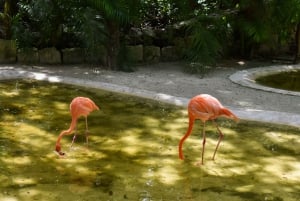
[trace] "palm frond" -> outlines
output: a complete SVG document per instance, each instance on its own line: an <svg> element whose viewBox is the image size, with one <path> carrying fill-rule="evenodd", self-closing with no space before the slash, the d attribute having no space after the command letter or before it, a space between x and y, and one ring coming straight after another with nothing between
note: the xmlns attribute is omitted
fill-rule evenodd
<svg viewBox="0 0 300 201"><path fill-rule="evenodd" d="M136 7L136 5L133 7L129 7L136 1L130 0L132 1L121 0L115 1L117 0L89 0L87 1L90 6L100 11L102 15L109 19L113 19L120 22L121 23L128 23L130 20L130 16L131 12L130 11L131 9Z"/></svg>
<svg viewBox="0 0 300 201"><path fill-rule="evenodd" d="M197 23L192 23L188 29L188 32L190 32L191 36L190 46L189 47L186 55L187 59L193 62L200 62L204 64L211 64L215 62L217 58L221 53L222 48L218 38L214 30L215 29L210 29L209 26L205 26L204 24L199 21L195 22Z"/></svg>

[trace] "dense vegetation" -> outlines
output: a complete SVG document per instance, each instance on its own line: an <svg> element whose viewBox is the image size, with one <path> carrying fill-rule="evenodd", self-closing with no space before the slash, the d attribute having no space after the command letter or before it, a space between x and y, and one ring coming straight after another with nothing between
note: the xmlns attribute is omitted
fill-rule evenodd
<svg viewBox="0 0 300 201"><path fill-rule="evenodd" d="M97 54L99 45L104 45L108 56L106 65L111 69L116 69L119 63L126 59L122 57L124 44L128 43L128 36L132 30L157 30L176 29L176 33L187 38L189 45L184 51L184 59L195 62L208 63L213 63L219 58L237 57L250 58L257 56L272 56L284 53L292 55L295 63L299 54L300 16L300 0L291 0L287 1L277 0L191 0L184 1L178 0L46 0L0 0L0 38L7 39L15 39L19 48L36 47L36 48L53 47L60 49L71 47L85 47L88 53ZM156 41L161 44L167 40Z"/></svg>

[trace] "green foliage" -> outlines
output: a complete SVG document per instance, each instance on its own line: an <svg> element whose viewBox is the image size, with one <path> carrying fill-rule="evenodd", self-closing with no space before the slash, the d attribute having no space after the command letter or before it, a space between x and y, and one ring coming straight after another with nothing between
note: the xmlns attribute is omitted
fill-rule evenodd
<svg viewBox="0 0 300 201"><path fill-rule="evenodd" d="M277 0L266 1L262 0L243 0L235 1L225 0L219 1L207 0L189 1L175 0L56 0L30 0L10 1L2 1L10 4L11 8L7 13L0 7L0 37L8 37L11 23L14 36L19 47L34 47L41 48L54 46L59 49L71 47L83 47L87 49L87 53L96 56L100 54L99 46L106 48L107 56L107 66L112 69L122 69L122 65L126 63L124 48L126 36L131 27L143 28L148 27L164 30L175 25L180 25L180 31L173 34L186 39L188 46L185 50L185 58L191 62L195 62L204 66L214 64L218 58L229 54L236 56L250 57L260 44L274 46L281 42L287 44L294 40L295 27L300 23L300 0L285 1ZM165 41L162 37L159 41Z"/></svg>
<svg viewBox="0 0 300 201"><path fill-rule="evenodd" d="M17 12L17 8L16 4L17 0L4 0L0 1L0 38L7 39L11 39L12 34L11 32L11 28L12 20L16 14Z"/></svg>
<svg viewBox="0 0 300 201"><path fill-rule="evenodd" d="M127 24L133 19L138 17L136 16L140 2L139 0L87 0L88 5L93 8L99 11L102 16L106 18L104 19L112 20L118 23L123 24Z"/></svg>
<svg viewBox="0 0 300 201"><path fill-rule="evenodd" d="M21 46L26 44L31 46L40 47L56 46L60 46L62 39L63 32L66 24L66 20L67 16L74 17L70 15L72 8L67 7L64 1L47 1L41 0L31 1L21 0L18 5L19 5L19 12L16 18L15 17L13 31L14 29L14 35L16 39ZM27 39L34 44L30 44L26 41ZM68 0L69 6L71 1ZM25 33L25 36L22 34Z"/></svg>
<svg viewBox="0 0 300 201"><path fill-rule="evenodd" d="M104 28L104 32L107 36L107 40L102 43L106 47L107 53L107 66L111 69L128 70L125 64L126 58L121 55L125 55L124 54L122 46L123 45L121 40L128 29L130 23L134 23L138 18L138 13L140 2L139 0L88 0L87 2L89 6L93 8L98 11L103 18Z"/></svg>
<svg viewBox="0 0 300 201"><path fill-rule="evenodd" d="M219 58L223 55L227 45L226 44L230 36L232 30L228 24L228 13L223 11L224 10L217 9L215 2L203 1L199 4L199 8L195 10L195 17L189 21L188 29L187 30L187 34L190 38L189 45L186 53L186 57L189 61L201 63L201 66L213 65L216 61Z"/></svg>
<svg viewBox="0 0 300 201"><path fill-rule="evenodd" d="M278 34L279 42L287 42L290 38L295 26L300 22L300 1L298 0L282 1L278 0L274 0L272 1L271 12L270 10L271 14L270 22L273 28Z"/></svg>
<svg viewBox="0 0 300 201"><path fill-rule="evenodd" d="M105 41L104 25L102 16L94 9L86 5L84 1L69 0L67 1L58 0L54 1L47 1L41 0L31 1L29 2L24 0L19 2L19 13L14 19L13 31L19 47L23 48L32 46L40 48L54 46L59 49L71 47L83 47L87 48L88 52L96 52L96 46L103 41Z"/></svg>
<svg viewBox="0 0 300 201"><path fill-rule="evenodd" d="M143 19L142 22L142 26L145 27L165 28L168 24L169 25L173 24L183 19L184 16L188 14L183 11L187 11L186 9L187 5L186 1L174 0L144 0L141 7L140 12L141 18Z"/></svg>
<svg viewBox="0 0 300 201"><path fill-rule="evenodd" d="M201 22L197 21L191 25L189 29L191 32L191 38L190 47L187 52L186 55L188 59L189 60L195 62L200 62L206 64L210 64L214 62L216 57L220 54L221 46L213 30L210 30L203 26Z"/></svg>
<svg viewBox="0 0 300 201"><path fill-rule="evenodd" d="M276 45L278 45L282 42L286 42L294 40L292 32L294 32L295 27L297 23L299 23L300 4L299 0L284 1L276 0L269 1L253 0L241 0L236 6L238 11L235 17L232 21L233 28L235 33L235 38L232 39L239 45L240 52L242 56L247 56L251 57L254 49L260 44L264 44L270 47L276 48Z"/></svg>
<svg viewBox="0 0 300 201"><path fill-rule="evenodd" d="M107 39L108 36L105 32L104 24L102 16L98 15L98 13L96 10L89 7L85 7L87 8L80 8L81 12L76 12L76 19L80 19L77 23L77 24L72 27L75 30L70 30L70 33L76 33L76 36L79 40L82 46L82 47L86 48L86 54L90 56L92 60L93 61L97 61L97 59L102 52L103 54L103 49L101 46Z"/></svg>

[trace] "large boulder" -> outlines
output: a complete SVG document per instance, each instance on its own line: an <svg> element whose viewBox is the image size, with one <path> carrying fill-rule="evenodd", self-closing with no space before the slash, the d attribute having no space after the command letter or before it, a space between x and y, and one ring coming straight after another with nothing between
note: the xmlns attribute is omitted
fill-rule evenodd
<svg viewBox="0 0 300 201"><path fill-rule="evenodd" d="M184 56L185 52L187 48L187 46L184 38L179 37L175 37L177 38L174 38L174 42L175 50L177 57L177 59L182 59Z"/></svg>
<svg viewBox="0 0 300 201"><path fill-rule="evenodd" d="M129 62L138 63L143 61L143 46L141 45L136 45L134 46L126 46L126 50L127 58Z"/></svg>
<svg viewBox="0 0 300 201"><path fill-rule="evenodd" d="M39 56L37 48L34 48L30 49L19 49L17 53L17 59L19 63L26 64L34 64L39 63Z"/></svg>
<svg viewBox="0 0 300 201"><path fill-rule="evenodd" d="M39 50L39 56L41 65L42 64L59 64L63 63L61 61L61 56L60 52L55 48L54 47L50 48L46 48Z"/></svg>
<svg viewBox="0 0 300 201"><path fill-rule="evenodd" d="M85 58L84 54L85 56L84 50L80 48L67 48L62 50L62 59L64 64L79 64L84 63Z"/></svg>
<svg viewBox="0 0 300 201"><path fill-rule="evenodd" d="M160 47L154 46L144 46L143 53L143 58L145 62L150 63L155 63L160 61Z"/></svg>
<svg viewBox="0 0 300 201"><path fill-rule="evenodd" d="M107 64L107 51L105 46L104 45L100 45L96 47L93 47L95 48L91 51L90 51L86 49L84 53L85 57L85 62L89 63L90 64L98 64L106 66Z"/></svg>
<svg viewBox="0 0 300 201"><path fill-rule="evenodd" d="M162 47L161 50L161 60L164 61L175 61L179 59L179 56L176 50L175 46L165 46L167 47Z"/></svg>

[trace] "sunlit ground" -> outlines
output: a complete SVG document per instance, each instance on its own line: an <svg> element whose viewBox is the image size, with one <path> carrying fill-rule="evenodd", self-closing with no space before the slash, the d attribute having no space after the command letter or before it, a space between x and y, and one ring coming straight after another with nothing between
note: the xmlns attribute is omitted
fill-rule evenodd
<svg viewBox="0 0 300 201"><path fill-rule="evenodd" d="M241 121L237 124L228 120L218 120L225 137L221 144L215 161L211 160L218 138L216 130L209 122L207 128L207 140L205 158L205 166L194 166L201 158L202 138L201 134L202 126L198 121L192 135L184 143L185 162L178 159L178 142L186 131L188 124L187 113L184 109L148 100L101 91L45 82L15 80L0 84L0 201L65 200L123 200L152 201L157 200L174 201L178 200L199 201L263 201L267 200L278 201L300 201L300 147L299 128L295 128L268 124ZM90 134L89 145L85 145L84 127L84 118L80 119L78 127L79 134L72 149L69 148L73 136L65 136L62 141L62 150L67 154L63 159L54 154L55 142L60 131L68 128L70 123L69 102L76 96L88 96L102 109L91 113L88 118Z"/></svg>

